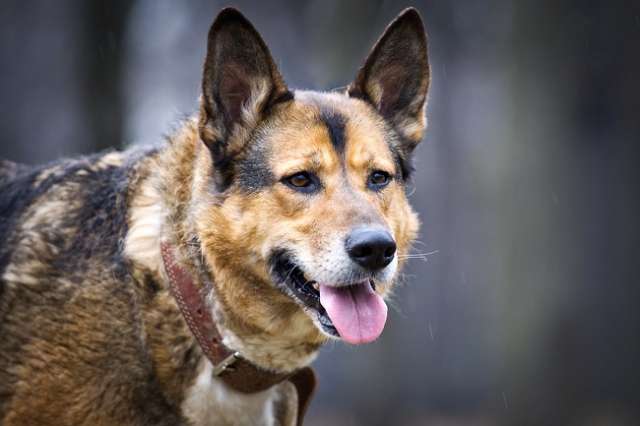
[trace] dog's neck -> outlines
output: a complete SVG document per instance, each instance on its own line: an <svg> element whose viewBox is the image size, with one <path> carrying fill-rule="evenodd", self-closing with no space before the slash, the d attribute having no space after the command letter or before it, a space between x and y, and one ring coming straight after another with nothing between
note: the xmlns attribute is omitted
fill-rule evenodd
<svg viewBox="0 0 640 426"><path fill-rule="evenodd" d="M288 310L289 326L267 329L248 320L240 309L234 307L225 290L234 286L270 286L265 282L247 282L264 279L250 274L220 270L208 262L220 257L210 251L205 254L198 236L197 223L197 207L193 207L192 198L199 189L206 185L203 181L211 166L206 157L206 148L199 139L195 120L190 120L173 139L171 143L148 161L146 168L151 172L136 186L130 205L130 224L125 246L125 254L137 265L149 270L168 288L167 278L160 251L161 241L168 241L178 252L181 259L190 270L195 271L194 278L196 285L202 285L202 279L210 278L214 284L208 302L224 343L227 347L241 353L244 358L263 368L286 372L295 370L310 364L315 357L320 345L315 330L310 330L308 318L301 310ZM211 273L212 269L217 272L214 278ZM215 193L210 202L215 203Z"/></svg>

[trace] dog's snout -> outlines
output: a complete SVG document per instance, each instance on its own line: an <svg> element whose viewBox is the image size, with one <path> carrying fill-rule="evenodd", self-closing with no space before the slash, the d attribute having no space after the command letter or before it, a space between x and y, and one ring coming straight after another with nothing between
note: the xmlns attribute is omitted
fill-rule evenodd
<svg viewBox="0 0 640 426"><path fill-rule="evenodd" d="M360 228L351 232L346 241L346 249L351 259L364 268L371 270L378 270L387 266L393 259L396 249L396 244L390 233L384 230L367 228Z"/></svg>

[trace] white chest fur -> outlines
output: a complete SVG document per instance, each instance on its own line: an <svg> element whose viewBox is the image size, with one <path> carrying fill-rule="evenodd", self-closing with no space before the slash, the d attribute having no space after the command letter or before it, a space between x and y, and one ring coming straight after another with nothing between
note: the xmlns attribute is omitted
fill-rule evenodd
<svg viewBox="0 0 640 426"><path fill-rule="evenodd" d="M276 424L275 415L275 403L278 396L277 387L255 394L244 394L236 392L221 381L213 377L211 364L208 360L203 359L200 366L198 375L193 385L188 391L182 406L182 413L196 426L249 425L258 425L271 426Z"/></svg>

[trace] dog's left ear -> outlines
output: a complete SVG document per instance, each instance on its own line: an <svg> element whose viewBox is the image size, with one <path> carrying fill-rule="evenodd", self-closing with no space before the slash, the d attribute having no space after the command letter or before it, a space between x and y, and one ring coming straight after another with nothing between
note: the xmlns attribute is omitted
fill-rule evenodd
<svg viewBox="0 0 640 426"><path fill-rule="evenodd" d="M348 94L353 97L364 99L371 103L385 119L387 119L402 136L402 149L408 155L421 140L426 126L425 109L430 80L430 71L427 50L427 39L422 20L417 10L412 7L403 11L387 28L372 50L354 81L348 88Z"/></svg>
<svg viewBox="0 0 640 426"><path fill-rule="evenodd" d="M235 151L240 149L250 131L263 119L267 109L275 103L292 98L276 66L266 45L252 24L237 9L227 8L221 11L212 25L208 37L207 55L204 66L199 128L201 140L211 149L214 161L221 163Z"/></svg>

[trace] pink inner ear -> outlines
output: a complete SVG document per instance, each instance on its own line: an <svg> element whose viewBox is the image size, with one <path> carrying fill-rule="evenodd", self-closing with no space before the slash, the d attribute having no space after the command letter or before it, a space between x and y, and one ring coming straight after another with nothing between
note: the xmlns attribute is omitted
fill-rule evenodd
<svg viewBox="0 0 640 426"><path fill-rule="evenodd" d="M222 73L219 84L218 91L223 108L229 120L233 122L237 122L241 120L242 109L243 105L251 96L251 88L246 74L242 68L234 64L226 64Z"/></svg>

